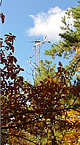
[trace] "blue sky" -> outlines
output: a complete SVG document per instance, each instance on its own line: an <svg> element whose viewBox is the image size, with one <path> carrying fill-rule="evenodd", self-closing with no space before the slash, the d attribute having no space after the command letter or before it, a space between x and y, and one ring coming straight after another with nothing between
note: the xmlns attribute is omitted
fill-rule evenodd
<svg viewBox="0 0 80 145"><path fill-rule="evenodd" d="M18 63L23 67L24 67L25 71L27 70L30 74L31 72L30 67L28 63L26 61L30 59L28 58L34 54L34 52L32 48L33 44L28 42L30 41L38 39L43 40L43 38L46 34L48 40L51 40L51 42L57 42L59 39L58 34L60 31L60 30L59 26L61 25L60 20L62 15L63 16L64 14L66 9L77 5L77 0L3 0L3 3L1 7L0 8L0 12L3 12L5 15L6 16L5 23L2 25L0 21L0 36L2 36L6 33L12 32L11 33L15 35L16 35L15 48L15 54L18 59ZM48 49L51 48L51 44L44 44L44 46L42 46L41 53L41 59L43 59L44 55L43 57L44 50L48 48ZM24 71L24 77L29 80L32 81L32 77L26 73ZM72 20L71 21L72 23Z"/></svg>

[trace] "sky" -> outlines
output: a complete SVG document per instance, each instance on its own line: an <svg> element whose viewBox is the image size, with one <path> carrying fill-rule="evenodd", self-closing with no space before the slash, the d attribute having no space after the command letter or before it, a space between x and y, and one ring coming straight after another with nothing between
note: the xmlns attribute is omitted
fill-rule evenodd
<svg viewBox="0 0 80 145"><path fill-rule="evenodd" d="M0 8L0 14L2 11L5 15L5 23L2 25L0 20L0 37L3 37L3 35L10 32L16 36L16 39L14 44L15 48L15 56L16 56L18 60L18 64L20 64L25 70L25 72L23 74L25 78L26 79L32 81L32 77L31 73L32 73L31 69L33 69L29 63L30 58L28 57L33 56L32 63L34 63L34 53L33 46L34 44L30 42L40 39L39 40L43 41L45 36L47 35L47 40L51 40L51 44L48 44L48 43L41 46L41 51L40 58L45 60L46 56L44 56L45 49L50 49L53 42L58 43L59 39L60 41L59 33L61 33L62 32L60 28L60 26L63 26L62 22L61 24L61 19L65 14L66 9L75 6L77 6L77 0L3 0L2 6ZM70 23L73 23L73 21L74 20L70 19Z"/></svg>

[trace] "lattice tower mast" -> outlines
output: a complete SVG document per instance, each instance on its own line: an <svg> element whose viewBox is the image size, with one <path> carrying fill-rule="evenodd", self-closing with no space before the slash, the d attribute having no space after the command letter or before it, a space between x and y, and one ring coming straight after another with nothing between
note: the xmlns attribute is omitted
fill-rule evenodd
<svg viewBox="0 0 80 145"><path fill-rule="evenodd" d="M35 63L36 67L40 67L40 49L41 45L47 43L52 43L50 41L46 41L46 37L47 37L46 35L44 41L37 40L33 42L35 43L33 46L33 48L35 52Z"/></svg>
<svg viewBox="0 0 80 145"><path fill-rule="evenodd" d="M40 51L41 45L45 44L46 43L52 43L50 41L46 41L46 37L47 37L46 35L43 41L38 40L32 41L30 42L35 44L33 46L34 53L35 54L29 57L30 58L29 63L32 68L31 67L33 79L35 78L36 75L37 77L37 73L36 68L39 67L40 67ZM32 60L31 60L34 55L35 59L35 61L36 62L32 63Z"/></svg>

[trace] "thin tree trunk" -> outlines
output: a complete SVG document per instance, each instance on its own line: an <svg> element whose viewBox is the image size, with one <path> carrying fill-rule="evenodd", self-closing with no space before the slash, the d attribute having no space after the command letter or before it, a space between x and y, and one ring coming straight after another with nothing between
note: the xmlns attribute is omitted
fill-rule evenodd
<svg viewBox="0 0 80 145"><path fill-rule="evenodd" d="M54 131L55 121L55 117L54 115L54 119L51 120L52 125L52 129L51 133L52 137L52 145L57 145L56 138L55 134L54 133L55 129Z"/></svg>
<svg viewBox="0 0 80 145"><path fill-rule="evenodd" d="M56 138L54 134L54 130L52 130L52 145L57 145L56 140Z"/></svg>

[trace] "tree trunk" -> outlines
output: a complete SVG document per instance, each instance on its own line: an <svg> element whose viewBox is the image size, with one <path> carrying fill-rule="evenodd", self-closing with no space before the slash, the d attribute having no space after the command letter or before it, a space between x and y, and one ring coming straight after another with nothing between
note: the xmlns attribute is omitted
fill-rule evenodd
<svg viewBox="0 0 80 145"><path fill-rule="evenodd" d="M55 115L53 120L51 120L52 125L52 129L51 133L52 137L52 145L57 145L56 138L55 133L54 135L55 131L54 127L55 125Z"/></svg>
<svg viewBox="0 0 80 145"><path fill-rule="evenodd" d="M57 145L56 141L56 137L54 135L54 131L52 131L52 145Z"/></svg>
<svg viewBox="0 0 80 145"><path fill-rule="evenodd" d="M54 138L52 140L52 145L57 145L56 141L56 137L54 135Z"/></svg>

